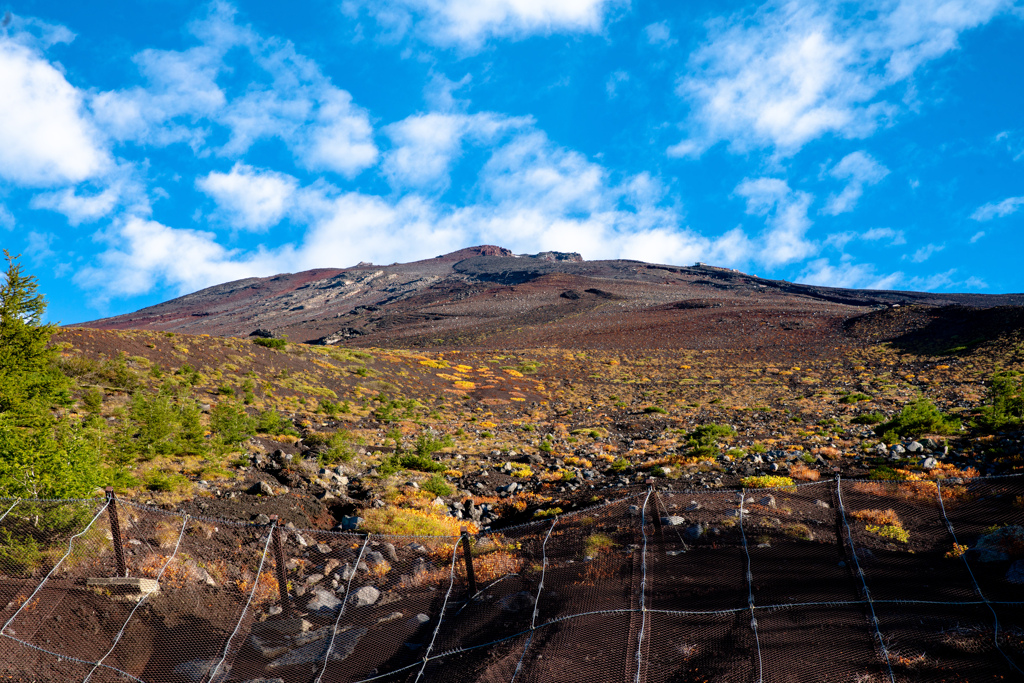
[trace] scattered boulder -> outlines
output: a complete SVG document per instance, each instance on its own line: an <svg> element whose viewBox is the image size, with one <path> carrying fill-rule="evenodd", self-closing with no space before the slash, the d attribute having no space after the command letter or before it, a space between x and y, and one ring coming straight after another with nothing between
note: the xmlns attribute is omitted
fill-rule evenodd
<svg viewBox="0 0 1024 683"><path fill-rule="evenodd" d="M351 596L350 601L354 607L360 607L369 606L377 602L380 596L380 592L377 588L368 585L363 587L358 590Z"/></svg>
<svg viewBox="0 0 1024 683"><path fill-rule="evenodd" d="M272 487L266 481L259 481L247 490L247 493L251 495L256 495L273 496L274 494Z"/></svg>
<svg viewBox="0 0 1024 683"><path fill-rule="evenodd" d="M318 639L288 653L268 664L264 669L268 672L291 666L321 662L326 660L341 661L351 655L362 636L368 632L366 628L344 627L334 634L333 644L329 653L325 653L325 645ZM330 632L331 627L320 630Z"/></svg>
<svg viewBox="0 0 1024 683"><path fill-rule="evenodd" d="M777 508L776 500L773 495L768 495L761 498L757 503L763 507Z"/></svg>
<svg viewBox="0 0 1024 683"><path fill-rule="evenodd" d="M922 467L926 470L930 470L935 468L938 464L937 459L933 457L929 457L924 459L922 463Z"/></svg>
<svg viewBox="0 0 1024 683"><path fill-rule="evenodd" d="M221 660L219 659L196 659L178 664L174 669L174 673L189 683L203 683L216 667L217 669L215 681L221 681L226 679L231 667L226 661L217 668Z"/></svg>
<svg viewBox="0 0 1024 683"><path fill-rule="evenodd" d="M981 562L992 562L1003 561L1011 559L1010 551L1019 548L1024 548L1024 527L1017 525L1003 527L981 537L974 548L969 551L968 558Z"/></svg>

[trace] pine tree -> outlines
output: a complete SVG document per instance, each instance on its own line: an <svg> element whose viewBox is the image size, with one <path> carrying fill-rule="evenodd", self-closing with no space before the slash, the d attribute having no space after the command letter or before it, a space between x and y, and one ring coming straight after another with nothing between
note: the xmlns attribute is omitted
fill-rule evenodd
<svg viewBox="0 0 1024 683"><path fill-rule="evenodd" d="M4 255L8 265L0 292L0 415L21 424L36 422L44 418L53 404L67 401L68 381L53 364L58 351L48 345L56 326L42 321L46 308L45 298L39 292L36 278L24 273L18 258L5 250Z"/></svg>

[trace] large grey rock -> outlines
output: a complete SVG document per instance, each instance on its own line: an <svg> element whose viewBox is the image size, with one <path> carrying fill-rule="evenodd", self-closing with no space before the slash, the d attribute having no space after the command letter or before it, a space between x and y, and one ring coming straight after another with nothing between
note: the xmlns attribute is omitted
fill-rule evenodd
<svg viewBox="0 0 1024 683"><path fill-rule="evenodd" d="M938 463L937 459L933 457L928 457L922 462L922 466L925 470L929 470L933 469L937 467Z"/></svg>
<svg viewBox="0 0 1024 683"><path fill-rule="evenodd" d="M1005 577L1007 581L1017 584L1024 584L1024 560L1018 560L1013 562L1007 572Z"/></svg>
<svg viewBox="0 0 1024 683"><path fill-rule="evenodd" d="M993 532L981 537L974 548L969 551L968 558L981 562L996 562L1011 559L1008 551L1012 548L1018 548L1024 546L1024 527L1017 525L1002 527Z"/></svg>
<svg viewBox="0 0 1024 683"><path fill-rule="evenodd" d="M761 498L757 503L763 507L777 508L776 500L773 495L768 495Z"/></svg>
<svg viewBox="0 0 1024 683"><path fill-rule="evenodd" d="M342 661L352 654L361 637L366 634L367 629L362 627L342 629L334 637L330 652L326 651L331 642L329 638L323 638L294 650L271 662L264 668L268 673L283 668L291 666L321 662L326 660L337 661Z"/></svg>
<svg viewBox="0 0 1024 683"><path fill-rule="evenodd" d="M332 612L340 606L341 600L335 596L332 592L322 588L318 588L313 591L314 595L307 605L306 609L311 612L322 611Z"/></svg>
<svg viewBox="0 0 1024 683"><path fill-rule="evenodd" d="M181 663L174 667L174 671L179 677L191 683L202 683L212 672L221 660L219 659L196 659ZM218 667L213 681L215 683L226 679L231 668L230 664L225 662Z"/></svg>
<svg viewBox="0 0 1024 683"><path fill-rule="evenodd" d="M360 607L369 606L375 603L380 598L380 591L373 586L364 586L351 595L350 601L354 607Z"/></svg>
<svg viewBox="0 0 1024 683"><path fill-rule="evenodd" d="M916 453L921 452L925 447L919 442L915 440L908 444L906 448L907 452Z"/></svg>

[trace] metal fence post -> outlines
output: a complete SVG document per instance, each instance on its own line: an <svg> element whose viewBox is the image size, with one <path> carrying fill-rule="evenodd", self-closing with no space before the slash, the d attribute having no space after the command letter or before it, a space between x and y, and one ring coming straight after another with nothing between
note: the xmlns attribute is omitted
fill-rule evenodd
<svg viewBox="0 0 1024 683"><path fill-rule="evenodd" d="M463 546L467 576L469 587L469 592L471 599L477 592L475 574L473 566L468 529L466 526L461 526L461 541Z"/></svg>
<svg viewBox="0 0 1024 683"><path fill-rule="evenodd" d="M279 587L280 604L283 616L287 617L291 616L291 607L287 584L287 575L280 529L277 515L270 515L271 529L275 559L276 575Z"/></svg>
<svg viewBox="0 0 1024 683"><path fill-rule="evenodd" d="M656 530L660 535L662 532L662 527L661 512L658 503L657 493L654 489L655 480L653 478L649 478L647 482L651 493L655 493L655 499L653 519Z"/></svg>
<svg viewBox="0 0 1024 683"><path fill-rule="evenodd" d="M108 506L107 510L115 556L117 568L117 577L127 577L127 572L122 542L116 498L113 487L109 486L105 488L105 493Z"/></svg>

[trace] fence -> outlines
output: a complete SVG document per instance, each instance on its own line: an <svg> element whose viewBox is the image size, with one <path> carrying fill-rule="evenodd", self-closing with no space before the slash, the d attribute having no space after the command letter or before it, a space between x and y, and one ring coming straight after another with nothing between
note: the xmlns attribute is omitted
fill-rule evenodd
<svg viewBox="0 0 1024 683"><path fill-rule="evenodd" d="M1024 477L976 478L966 483L826 481L775 490L685 491L645 489L580 512L468 538L404 537L289 529L178 515L112 498L69 501L0 500L0 680L186 683L265 681L316 683L331 681L626 681L1019 681L1024 672ZM289 587L282 597L278 577Z"/></svg>

